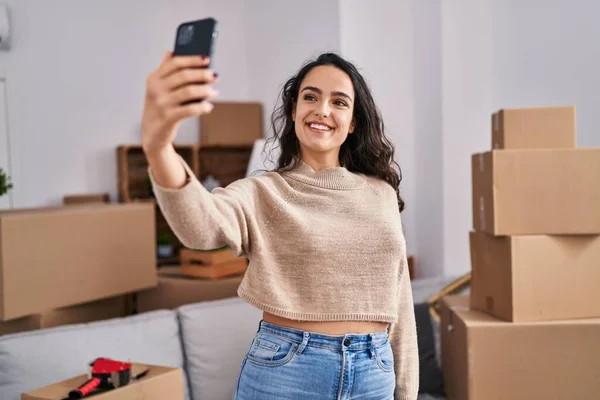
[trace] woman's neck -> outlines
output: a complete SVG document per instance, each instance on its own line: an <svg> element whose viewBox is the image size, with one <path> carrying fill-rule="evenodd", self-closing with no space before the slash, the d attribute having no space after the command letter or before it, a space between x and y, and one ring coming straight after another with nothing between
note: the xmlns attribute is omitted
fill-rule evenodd
<svg viewBox="0 0 600 400"><path fill-rule="evenodd" d="M326 154L321 156L317 156L308 154L302 154L301 159L304 163L308 164L314 171L319 171L330 168L337 168L341 166L337 154L331 155Z"/></svg>

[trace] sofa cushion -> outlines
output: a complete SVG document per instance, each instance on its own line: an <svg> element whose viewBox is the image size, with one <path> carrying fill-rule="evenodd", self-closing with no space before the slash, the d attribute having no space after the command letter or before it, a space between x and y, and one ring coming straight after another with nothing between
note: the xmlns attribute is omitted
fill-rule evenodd
<svg viewBox="0 0 600 400"><path fill-rule="evenodd" d="M251 306L239 298L232 298L187 305L179 308L180 321L185 355L192 396L194 400L231 400L240 371L242 361L247 352L258 329L258 325L262 317L262 311Z"/></svg>
<svg viewBox="0 0 600 400"><path fill-rule="evenodd" d="M4 336L0 337L0 400L19 400L21 393L87 372L89 363L98 357L106 357L126 361L131 361L175 367L183 367L184 361L180 339L177 315L174 311L159 311L125 318L114 319L98 322L65 326ZM185 382L186 395L190 390Z"/></svg>

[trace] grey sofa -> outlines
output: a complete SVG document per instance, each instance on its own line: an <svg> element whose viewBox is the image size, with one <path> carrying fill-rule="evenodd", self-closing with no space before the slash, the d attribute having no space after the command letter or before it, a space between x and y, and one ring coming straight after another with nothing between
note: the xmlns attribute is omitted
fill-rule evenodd
<svg viewBox="0 0 600 400"><path fill-rule="evenodd" d="M19 400L21 393L64 379L87 372L87 363L99 356L150 364L181 367L184 372L186 400L231 400L242 360L256 332L262 313L239 298L221 300L187 305L174 310L161 310L122 318L86 324L73 325L9 335L0 337L0 400ZM448 281L444 279L423 284L413 283L414 301L421 301ZM420 399L433 399L424 394Z"/></svg>

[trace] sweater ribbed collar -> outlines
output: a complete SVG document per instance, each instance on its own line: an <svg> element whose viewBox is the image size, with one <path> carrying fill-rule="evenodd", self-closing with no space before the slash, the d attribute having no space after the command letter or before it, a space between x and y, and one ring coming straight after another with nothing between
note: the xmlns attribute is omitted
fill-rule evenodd
<svg viewBox="0 0 600 400"><path fill-rule="evenodd" d="M316 172L311 166L304 161L300 160L294 169L283 173L285 175L295 180L314 186L328 189L341 190L351 190L361 188L365 183L364 179L359 175L351 172L344 167L336 167L326 168Z"/></svg>

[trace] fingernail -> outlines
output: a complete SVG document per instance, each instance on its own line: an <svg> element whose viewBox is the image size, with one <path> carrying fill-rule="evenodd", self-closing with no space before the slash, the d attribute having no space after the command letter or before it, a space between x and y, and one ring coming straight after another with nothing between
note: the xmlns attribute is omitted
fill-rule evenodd
<svg viewBox="0 0 600 400"><path fill-rule="evenodd" d="M216 72L213 73L214 78L218 78L219 74Z"/></svg>
<svg viewBox="0 0 600 400"><path fill-rule="evenodd" d="M200 55L201 60L203 61L207 59L207 56L202 55L201 57Z"/></svg>

